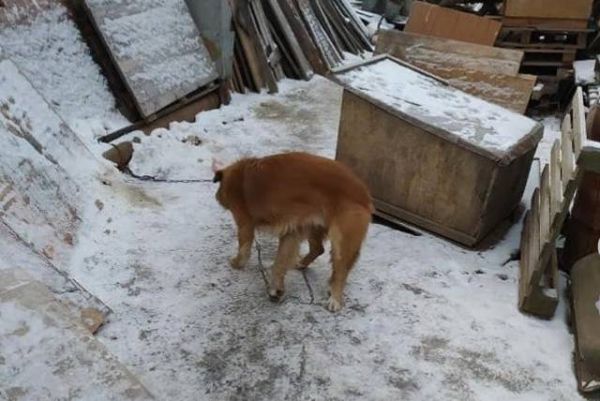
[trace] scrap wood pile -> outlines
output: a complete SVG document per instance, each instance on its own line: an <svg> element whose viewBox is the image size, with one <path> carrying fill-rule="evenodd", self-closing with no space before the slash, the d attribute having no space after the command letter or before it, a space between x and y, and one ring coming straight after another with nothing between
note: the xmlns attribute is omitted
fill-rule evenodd
<svg viewBox="0 0 600 401"><path fill-rule="evenodd" d="M349 52L357 55L373 49L364 25L346 0L231 0L233 12L233 25L236 35L231 86L233 90L242 93L247 90L258 91L265 87L271 92L277 91L277 81L285 77L300 79L308 79L315 73L326 74L345 60L344 52Z"/></svg>
<svg viewBox="0 0 600 401"><path fill-rule="evenodd" d="M497 45L502 47L522 49L525 53L520 72L537 75L539 81L543 86L542 96L552 96L557 94L562 86L571 86L573 79L573 64L578 54L584 51L588 46L588 36L594 31L594 27L589 23L593 4L593 0L576 0L569 2L553 2L513 0L505 0L502 21L502 29L498 38Z"/></svg>

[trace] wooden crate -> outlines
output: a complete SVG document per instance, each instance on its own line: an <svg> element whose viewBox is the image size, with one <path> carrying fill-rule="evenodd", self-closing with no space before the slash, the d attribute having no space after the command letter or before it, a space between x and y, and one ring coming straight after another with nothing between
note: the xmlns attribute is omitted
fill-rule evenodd
<svg viewBox="0 0 600 401"><path fill-rule="evenodd" d="M541 137L543 126L528 118L455 89L439 79L403 62L387 56L379 56L365 63L347 67L336 72L334 77L345 86L336 158L351 167L370 187L377 210L383 214L394 216L469 246L475 245L502 220L509 216L520 202L536 147Z"/></svg>

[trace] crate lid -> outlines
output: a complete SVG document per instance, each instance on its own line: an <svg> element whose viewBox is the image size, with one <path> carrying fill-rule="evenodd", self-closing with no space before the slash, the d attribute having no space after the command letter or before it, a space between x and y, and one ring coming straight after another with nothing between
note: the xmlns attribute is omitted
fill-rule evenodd
<svg viewBox="0 0 600 401"><path fill-rule="evenodd" d="M345 67L334 71L335 80L342 84L346 90L431 133L502 164L506 164L535 148L542 136L543 126L534 120L451 87L444 81L405 62L383 55L358 64Z"/></svg>

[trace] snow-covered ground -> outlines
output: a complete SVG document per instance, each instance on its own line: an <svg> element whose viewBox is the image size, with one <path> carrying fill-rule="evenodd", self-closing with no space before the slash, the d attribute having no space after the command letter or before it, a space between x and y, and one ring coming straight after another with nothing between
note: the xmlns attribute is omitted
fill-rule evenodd
<svg viewBox="0 0 600 401"><path fill-rule="evenodd" d="M229 215L215 204L213 184L117 183L101 200L106 207L90 217L69 272L115 310L99 338L161 398L200 399L545 400L573 400L578 398L570 361L573 345L561 307L554 320L547 322L521 315L516 308L518 262L503 263L517 246L520 227L515 226L495 248L484 252L469 251L429 234L417 237L373 224L360 261L349 280L345 310L334 316L323 308L329 271L327 257L322 257L307 275L312 294L299 272L289 274L287 295L282 305L268 302L260 266L268 267L276 249L273 239L261 238L262 264L256 255L245 271L232 271L226 263L235 248L234 228ZM175 179L210 178L210 157L232 160L238 156L301 149L328 156L334 154L341 89L318 76L308 83L284 81L279 95L234 96L231 106L200 114L196 123L178 123L149 137L139 137L131 169L137 173ZM198 146L182 141L193 134L203 142Z"/></svg>
<svg viewBox="0 0 600 401"><path fill-rule="evenodd" d="M518 262L504 263L519 243L520 225L515 225L491 250L471 251L426 233L419 237L378 225L372 225L360 259L348 282L345 309L334 315L324 309L329 271L328 258L323 255L305 275L295 271L288 274L286 296L280 305L267 300L263 275L273 258L276 244L272 238L261 236L251 262L243 272L230 269L227 262L235 247L235 232L230 216L215 203L213 183L147 183L113 173L99 181L88 182L97 206L86 210L70 263L61 267L114 311L97 337L160 400L468 400L571 401L580 399L571 365L573 341L565 322L565 306L562 302L553 320L545 321L521 315L517 309ZM199 114L196 123L176 123L149 136L134 132L121 140L139 139L130 168L136 173L172 179L211 179L210 165L212 156L229 162L243 155L260 155L289 150L304 150L330 157L334 156L342 89L318 76L309 82L282 81L279 94L234 95L230 106ZM11 38L9 55L50 103L59 102L55 109L97 155L103 149L92 141L97 131L125 123L115 111L103 79L72 28L57 20L44 28L55 35L31 31L31 38L49 40L53 43L39 46L37 55L23 51L28 32L0 32L1 47ZM72 43L72 58L47 58L53 79L46 79L33 61L57 43ZM538 156L544 161L551 141L546 138ZM57 89L68 77L77 90ZM83 73L69 76L78 67Z"/></svg>

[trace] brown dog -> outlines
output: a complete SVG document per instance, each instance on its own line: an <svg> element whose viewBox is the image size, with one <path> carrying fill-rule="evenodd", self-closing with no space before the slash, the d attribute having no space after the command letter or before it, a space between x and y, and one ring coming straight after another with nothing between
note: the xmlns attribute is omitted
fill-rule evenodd
<svg viewBox="0 0 600 401"><path fill-rule="evenodd" d="M269 295L274 300L278 300L284 293L284 277L288 268L296 266L301 240L309 240L309 252L300 262L297 268L305 268L324 252L323 242L328 236L332 245L332 275L330 281L330 296L328 306L329 311L341 310L343 291L347 277L358 256L370 222L373 208L368 189L348 168L338 162L305 153L287 153L260 158L243 159L221 170L213 163L215 174L213 181L221 183L216 195L218 202L232 213L238 229L239 251L231 260L231 266L237 269L243 268L249 259L256 229L268 229L280 237L278 251L272 270L272 277Z"/></svg>

